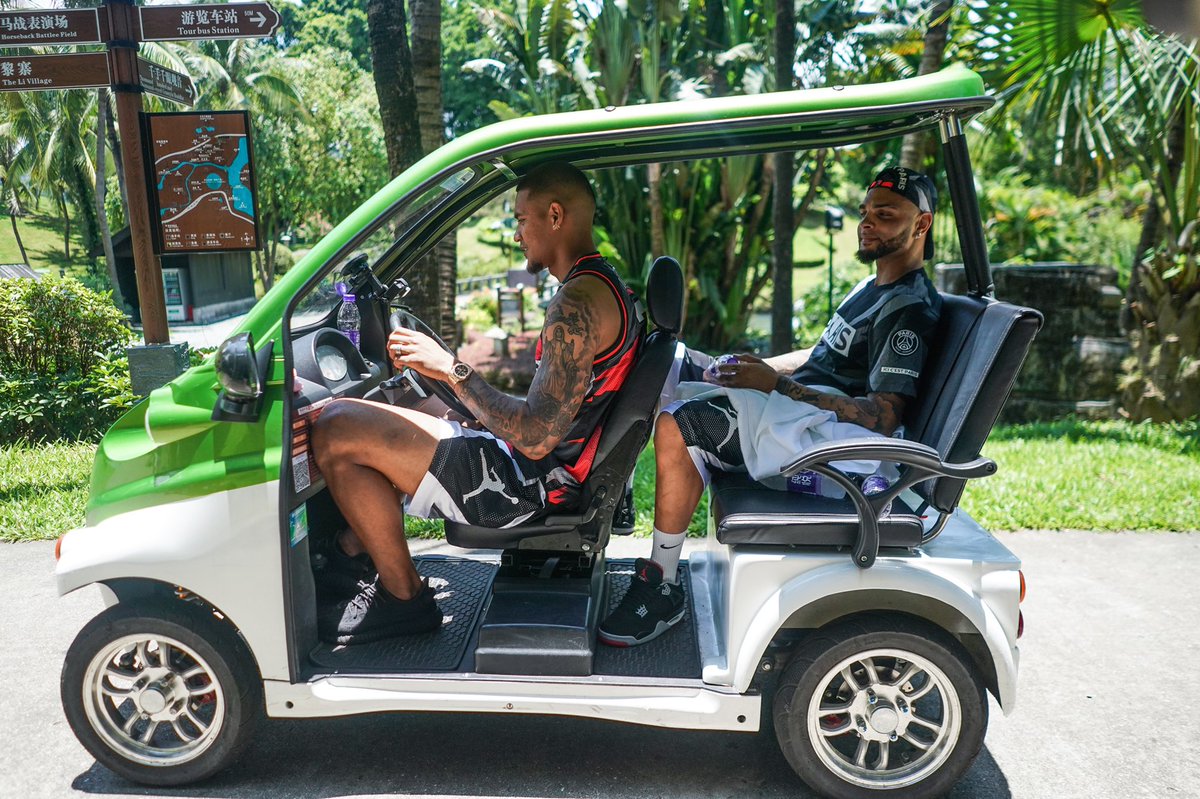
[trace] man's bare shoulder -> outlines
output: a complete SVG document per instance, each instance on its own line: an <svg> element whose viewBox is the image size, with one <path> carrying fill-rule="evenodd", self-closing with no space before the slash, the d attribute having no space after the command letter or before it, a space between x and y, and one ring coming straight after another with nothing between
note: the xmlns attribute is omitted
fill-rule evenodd
<svg viewBox="0 0 1200 799"><path fill-rule="evenodd" d="M555 326L562 326L564 335L577 339L593 352L599 351L600 345L614 338L620 325L620 309L611 288L597 276L581 275L563 284L547 308L543 337L553 339Z"/></svg>

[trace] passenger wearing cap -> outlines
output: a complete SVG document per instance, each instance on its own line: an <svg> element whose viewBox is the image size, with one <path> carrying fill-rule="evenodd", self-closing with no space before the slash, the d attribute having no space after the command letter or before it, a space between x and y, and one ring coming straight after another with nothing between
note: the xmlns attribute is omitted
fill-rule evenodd
<svg viewBox="0 0 1200 799"><path fill-rule="evenodd" d="M705 383L680 383L677 397L686 398L668 405L658 417L655 433L656 505L651 558L638 560L628 593L600 627L599 640L614 646L632 646L655 639L683 617L685 604L678 582L678 561L687 527L713 470L748 472L751 477L774 487L838 497L843 492L822 487L818 475L783 480L778 471L809 446L844 438L894 434L900 428L907 404L914 396L940 312L941 299L922 267L933 254L931 227L938 197L933 182L923 174L895 166L881 171L869 185L860 209L858 261L875 266L874 275L863 280L843 299L815 347L763 360L752 355L723 356L703 371ZM844 462L837 465L865 480L895 480L895 467L874 462Z"/></svg>

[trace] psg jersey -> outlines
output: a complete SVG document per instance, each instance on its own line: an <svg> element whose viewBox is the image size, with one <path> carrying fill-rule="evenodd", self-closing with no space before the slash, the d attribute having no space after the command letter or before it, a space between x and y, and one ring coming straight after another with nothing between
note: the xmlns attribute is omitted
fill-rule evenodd
<svg viewBox="0 0 1200 799"><path fill-rule="evenodd" d="M861 281L839 306L807 361L791 375L803 385L834 387L853 397L865 396L870 393L895 393L913 399L941 309L941 298L922 269L915 269L893 283L878 286L873 277Z"/></svg>

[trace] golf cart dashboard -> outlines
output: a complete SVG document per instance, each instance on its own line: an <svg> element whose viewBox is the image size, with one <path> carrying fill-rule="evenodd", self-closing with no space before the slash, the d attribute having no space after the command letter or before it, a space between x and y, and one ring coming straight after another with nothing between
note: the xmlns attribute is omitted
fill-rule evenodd
<svg viewBox="0 0 1200 799"><path fill-rule="evenodd" d="M384 376L384 367L363 356L346 335L337 329L321 328L296 340L293 345L293 362L297 379L303 379L301 395L307 394L309 387L324 389L327 397L346 396L361 397ZM320 391L314 391L313 400L323 399Z"/></svg>

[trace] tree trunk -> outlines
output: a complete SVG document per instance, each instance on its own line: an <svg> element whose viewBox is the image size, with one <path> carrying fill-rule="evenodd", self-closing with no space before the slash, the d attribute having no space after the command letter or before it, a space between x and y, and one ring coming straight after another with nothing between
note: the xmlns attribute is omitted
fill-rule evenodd
<svg viewBox="0 0 1200 799"><path fill-rule="evenodd" d="M662 171L660 163L655 162L648 165L648 204L651 228L651 243L652 257L656 258L666 254L665 229L661 192Z"/></svg>
<svg viewBox="0 0 1200 799"><path fill-rule="evenodd" d="M404 0L368 0L367 13L372 66L390 172L394 178L422 157L420 119L415 83L413 55L409 45L407 17ZM439 281L436 269L428 264L418 264L405 275L412 289L406 300L415 314L437 330L441 318Z"/></svg>
<svg viewBox="0 0 1200 799"><path fill-rule="evenodd" d="M97 224L105 258L107 272L112 289L113 300L119 309L125 306L119 283L112 241L111 231L108 225L105 208L107 191L106 174L107 167L105 131L107 127L108 106L107 101L107 89L102 88L97 90L97 118L96 189L95 193L97 214Z"/></svg>
<svg viewBox="0 0 1200 799"><path fill-rule="evenodd" d="M930 24L924 38L924 48L917 75L926 75L940 70L943 65L949 27L949 14L954 4L954 0L940 0L930 11ZM901 166L915 170L923 170L930 150L929 132L907 134L903 139L900 162Z"/></svg>
<svg viewBox="0 0 1200 799"><path fill-rule="evenodd" d="M1159 205L1152 195L1143 223L1143 229L1129 284L1123 321L1127 324L1132 351L1121 386L1123 411L1134 421L1175 422L1200 418L1200 367L1195 356L1200 350L1200 276L1194 230L1176 239L1173 231L1168 230ZM1166 174L1162 176L1164 192L1176 192L1183 163L1187 120L1181 112L1172 122L1168 135L1168 157Z"/></svg>
<svg viewBox="0 0 1200 799"><path fill-rule="evenodd" d="M1142 289L1142 273L1156 261L1150 253L1161 244L1164 233L1162 208L1151 190L1137 249L1134 257L1126 293L1126 301L1122 311L1121 322L1130 332L1138 322L1132 315L1132 310L1138 302L1146 299ZM1183 164L1186 128L1186 119L1182 112L1175 117L1168 133L1168 166L1164 191L1175 191Z"/></svg>
<svg viewBox="0 0 1200 799"><path fill-rule="evenodd" d="M29 266L29 260L18 229L17 220L17 215L15 207L10 207L10 221L14 236L20 251L23 263ZM15 206L15 202L12 204Z"/></svg>
<svg viewBox="0 0 1200 799"><path fill-rule="evenodd" d="M106 133L110 152L113 157L114 170L118 180L118 184L122 202L126 225L129 223L128 202L128 191L125 180L125 172L123 162L123 154L115 123L115 116L112 112L107 91L101 99L106 108Z"/></svg>
<svg viewBox="0 0 1200 799"><path fill-rule="evenodd" d="M793 185L795 170L795 158L793 152L775 153L773 197L773 224L774 234L772 248L774 294L772 304L771 331L771 351L776 354L790 352L793 348L793 246L794 232ZM777 91L792 90L796 42L794 0L775 0L775 75Z"/></svg>
<svg viewBox="0 0 1200 799"><path fill-rule="evenodd" d="M411 0L412 24L412 70L423 155L428 154L442 145L445 131L441 75L441 0ZM427 316L428 323L451 347L456 345L455 299L457 270L457 251L455 235L451 233L438 243L431 258L427 257L417 268L432 271L436 276L437 298L437 317Z"/></svg>
<svg viewBox="0 0 1200 799"><path fill-rule="evenodd" d="M65 189L61 186L56 186L54 190L55 192L55 199L59 209L64 225L64 255L67 262L71 261L70 243L71 223L65 200Z"/></svg>

